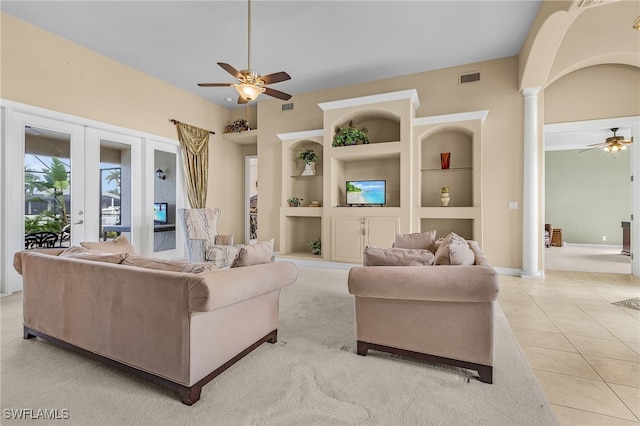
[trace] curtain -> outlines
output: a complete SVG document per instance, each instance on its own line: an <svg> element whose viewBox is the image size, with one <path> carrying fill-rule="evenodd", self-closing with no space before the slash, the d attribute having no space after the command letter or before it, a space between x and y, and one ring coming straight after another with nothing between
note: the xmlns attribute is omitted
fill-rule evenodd
<svg viewBox="0 0 640 426"><path fill-rule="evenodd" d="M210 131L179 122L177 124L178 135L181 147L188 199L192 208L205 208L207 195L208 181L208 144Z"/></svg>

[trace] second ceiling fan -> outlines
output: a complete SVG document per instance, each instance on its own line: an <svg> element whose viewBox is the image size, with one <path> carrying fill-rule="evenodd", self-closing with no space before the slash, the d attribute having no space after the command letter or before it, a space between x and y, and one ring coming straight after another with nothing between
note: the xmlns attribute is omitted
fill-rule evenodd
<svg viewBox="0 0 640 426"><path fill-rule="evenodd" d="M203 87L235 87L239 94L238 103L244 104L254 100L262 93L283 100L291 99L291 95L265 86L291 79L288 73L283 71L262 76L258 73L251 69L251 0L248 0L248 4L247 65L247 69L239 71L232 66L226 63L218 62L218 65L238 80L238 83L199 83L198 86Z"/></svg>

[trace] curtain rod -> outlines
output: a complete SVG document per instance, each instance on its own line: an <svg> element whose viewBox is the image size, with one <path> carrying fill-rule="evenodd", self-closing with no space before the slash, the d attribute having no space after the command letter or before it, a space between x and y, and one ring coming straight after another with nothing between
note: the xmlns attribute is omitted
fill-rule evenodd
<svg viewBox="0 0 640 426"><path fill-rule="evenodd" d="M169 119L173 124L178 125L176 124L181 123L177 120L173 119ZM210 134L215 134L215 132L213 131L209 131Z"/></svg>

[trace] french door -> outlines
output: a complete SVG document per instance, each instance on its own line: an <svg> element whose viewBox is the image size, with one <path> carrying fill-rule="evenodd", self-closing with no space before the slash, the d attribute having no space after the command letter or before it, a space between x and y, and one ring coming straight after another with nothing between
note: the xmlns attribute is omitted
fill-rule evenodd
<svg viewBox="0 0 640 426"><path fill-rule="evenodd" d="M67 247L85 241L112 239L119 235L126 235L139 254L176 259L184 257L184 245L181 224L176 222L177 210L185 206L179 145L176 141L30 106L6 101L0 108L0 133L2 144L0 157L0 294L11 294L22 289L22 279L11 265L15 252L36 247ZM166 203L169 209L163 223L154 216L154 203ZM158 169L163 169L164 179L159 178Z"/></svg>

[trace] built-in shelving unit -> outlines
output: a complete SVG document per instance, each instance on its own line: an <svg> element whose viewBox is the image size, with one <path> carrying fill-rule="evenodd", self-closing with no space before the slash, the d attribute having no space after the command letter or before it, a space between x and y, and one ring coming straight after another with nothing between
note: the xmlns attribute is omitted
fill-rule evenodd
<svg viewBox="0 0 640 426"><path fill-rule="evenodd" d="M324 162L323 129L316 130L278 134L278 138L282 141L282 197L280 213L280 253L297 257L321 258L317 255L313 255L308 245L308 241L322 238L322 225L323 207L309 207L311 201L316 201L322 206L323 196L323 178ZM302 175L305 166L303 161L297 158L298 154L307 149L313 149L318 158L315 164L316 175ZM302 198L301 207L289 207L287 200L293 197Z"/></svg>
<svg viewBox="0 0 640 426"><path fill-rule="evenodd" d="M420 171L413 192L413 198L416 202L413 213L413 233L436 229L440 237L453 231L467 239L474 239L482 243L481 167L482 125L489 111L474 112L417 118L413 120L414 144L414 167ZM442 207L440 197L443 186L449 188L450 198L448 207ZM444 169L441 164L441 153L450 153L450 168Z"/></svg>
<svg viewBox="0 0 640 426"><path fill-rule="evenodd" d="M318 259L307 246L308 241L321 237L323 260L361 263L363 249L368 245L391 248L396 233L420 232L435 229L441 237L452 231L468 239L482 240L481 165L482 124L488 112L484 111L415 118L419 100L415 89L318 104L323 111L323 129L282 134L278 135L282 142L282 202L280 212L280 255ZM382 180L386 180L386 205L378 207L346 207L346 182L350 180ZM359 127L367 127L370 144L334 147L332 143L336 128L350 122ZM296 156L302 149L314 149L318 155L315 176L300 176L304 165ZM450 207L441 207L440 196L442 186L448 187L451 195ZM450 168L442 169L440 161L441 152L450 152ZM304 199L301 207L288 207L287 199L294 196ZM319 201L323 207L308 207L310 201Z"/></svg>

